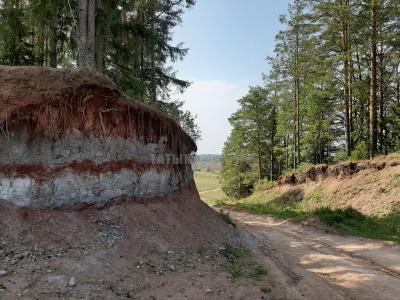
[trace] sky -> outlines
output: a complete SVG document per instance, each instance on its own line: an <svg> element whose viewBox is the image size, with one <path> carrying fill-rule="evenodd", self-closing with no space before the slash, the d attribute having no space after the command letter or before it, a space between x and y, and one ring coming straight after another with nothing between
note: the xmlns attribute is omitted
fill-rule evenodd
<svg viewBox="0 0 400 300"><path fill-rule="evenodd" d="M237 100L247 93L249 86L262 85L262 73L267 73L269 68L265 60L267 56L272 56L275 43L275 36L282 27L279 21L279 16L286 13L290 0L197 0L196 5L184 14L182 24L175 29L174 38L175 43L183 42L185 47L190 49L189 53L182 62L178 62L173 66L178 70L177 77L189 81L193 84L181 95L176 94L172 97L185 101L185 108L197 116L196 121L202 131L202 140L198 142L198 154L221 154L225 142L230 133L231 128L227 118L238 109Z"/></svg>

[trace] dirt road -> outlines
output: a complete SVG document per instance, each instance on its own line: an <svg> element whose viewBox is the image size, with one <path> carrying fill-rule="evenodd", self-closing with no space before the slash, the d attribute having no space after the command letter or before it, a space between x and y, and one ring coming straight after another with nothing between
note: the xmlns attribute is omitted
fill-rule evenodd
<svg viewBox="0 0 400 300"><path fill-rule="evenodd" d="M231 215L238 225L239 231L246 244L256 255L261 262L266 265L276 285L274 289L280 290L283 297L290 299L374 299L400 299L400 247L389 243L354 237L336 235L314 227L297 224L264 216L258 216L247 213L231 211Z"/></svg>

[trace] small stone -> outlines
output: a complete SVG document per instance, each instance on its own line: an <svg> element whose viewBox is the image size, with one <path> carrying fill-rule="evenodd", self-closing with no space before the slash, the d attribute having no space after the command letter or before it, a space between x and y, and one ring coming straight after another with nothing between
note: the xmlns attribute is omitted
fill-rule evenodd
<svg viewBox="0 0 400 300"><path fill-rule="evenodd" d="M75 277L73 277L69 280L68 284L69 288L70 286L71 288L76 286L76 281Z"/></svg>
<svg viewBox="0 0 400 300"><path fill-rule="evenodd" d="M211 294L212 292L212 290L211 289L207 289L206 292L206 294Z"/></svg>
<svg viewBox="0 0 400 300"><path fill-rule="evenodd" d="M8 272L4 270L1 270L0 273L0 277L8 275Z"/></svg>
<svg viewBox="0 0 400 300"><path fill-rule="evenodd" d="M226 251L226 248L224 247L219 247L218 250L219 251L224 252L222 251Z"/></svg>
<svg viewBox="0 0 400 300"><path fill-rule="evenodd" d="M173 265L169 265L169 268L171 271L175 271L175 266Z"/></svg>

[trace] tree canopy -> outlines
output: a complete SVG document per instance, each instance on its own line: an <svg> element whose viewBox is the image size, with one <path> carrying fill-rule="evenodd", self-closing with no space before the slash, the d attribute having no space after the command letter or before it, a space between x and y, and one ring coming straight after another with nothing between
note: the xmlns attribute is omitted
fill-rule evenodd
<svg viewBox="0 0 400 300"><path fill-rule="evenodd" d="M77 66L92 67L109 76L127 95L156 107L170 115L180 123L194 139L200 138L200 132L191 113L183 110L181 101L170 101L171 91L177 89L182 91L189 86L190 82L176 77L176 73L172 66L173 63L184 58L188 51L182 44L174 45L172 39L172 31L181 21L182 14L195 4L195 0L0 0L0 65L33 65L66 68L72 68Z"/></svg>
<svg viewBox="0 0 400 300"><path fill-rule="evenodd" d="M347 159L367 159L378 155L400 150L400 78L399 74L400 60L400 7L397 0L295 0L289 7L287 15L281 16L280 20L284 28L276 36L275 54L267 59L271 70L264 75L265 83L263 87L250 88L249 94L239 100L240 108L230 119L233 129L223 154L225 182L236 181L234 190L242 188L239 178L252 177L254 181L261 178L273 180L283 173L310 164L331 163ZM236 167L245 161L248 167L245 175L240 172L244 169ZM232 154L233 148L238 150L236 158ZM255 91L262 91L263 96L259 97ZM249 190L248 185L242 192Z"/></svg>

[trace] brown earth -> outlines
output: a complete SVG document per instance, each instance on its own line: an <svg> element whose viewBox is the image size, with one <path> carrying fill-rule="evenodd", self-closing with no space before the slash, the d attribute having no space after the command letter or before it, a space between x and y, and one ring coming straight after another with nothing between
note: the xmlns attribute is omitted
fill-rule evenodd
<svg viewBox="0 0 400 300"><path fill-rule="evenodd" d="M10 300L19 299L206 299L279 299L281 290L274 290L274 284L267 275L260 281L243 278L234 279L225 269L234 263L226 250L228 246L243 247L236 230L222 220L219 214L201 202L193 184L185 190L162 199L130 200L113 201L113 204L93 206L85 209L54 210L18 208L2 204L0 208L0 299Z"/></svg>
<svg viewBox="0 0 400 300"><path fill-rule="evenodd" d="M199 201L192 187L165 199L154 199L148 202L121 201L114 205L93 207L79 211L18 209L3 205L0 210L0 271L6 270L7 274L0 277L0 299L19 299L319 299L397 299L400 292L400 246L390 243L334 234L312 226L307 226L273 218L235 211L229 212L238 226L236 230L222 221L218 214ZM242 278L234 280L222 267L231 263L224 253L226 245L244 246L252 250L252 259L267 269L268 275L260 281ZM68 287L71 277L75 279L76 285Z"/></svg>
<svg viewBox="0 0 400 300"><path fill-rule="evenodd" d="M225 245L239 245L239 241L232 227L225 223L218 214L200 201L193 185L183 192L161 199L147 200L141 203L131 200L108 206L93 207L78 211L74 210L46 210L24 209L3 205L0 209L0 271L7 271L6 276L0 276L0 299L167 299L218 299L222 297L228 299L260 298L262 294L260 287L247 281L236 282L231 280L229 275L221 271L221 264L226 263L226 258L223 253ZM69 288L68 283L74 277L77 285Z"/></svg>
<svg viewBox="0 0 400 300"><path fill-rule="evenodd" d="M345 163L328 167L320 166L315 167L304 173L299 173L281 177L279 185L266 193L273 192L280 194L287 194L296 195L296 201L303 201L303 208L307 210L312 210L323 207L329 207L333 209L341 209L351 207L367 215L385 215L400 210L400 155L399 153L380 157L373 161L369 161L353 163Z"/></svg>

